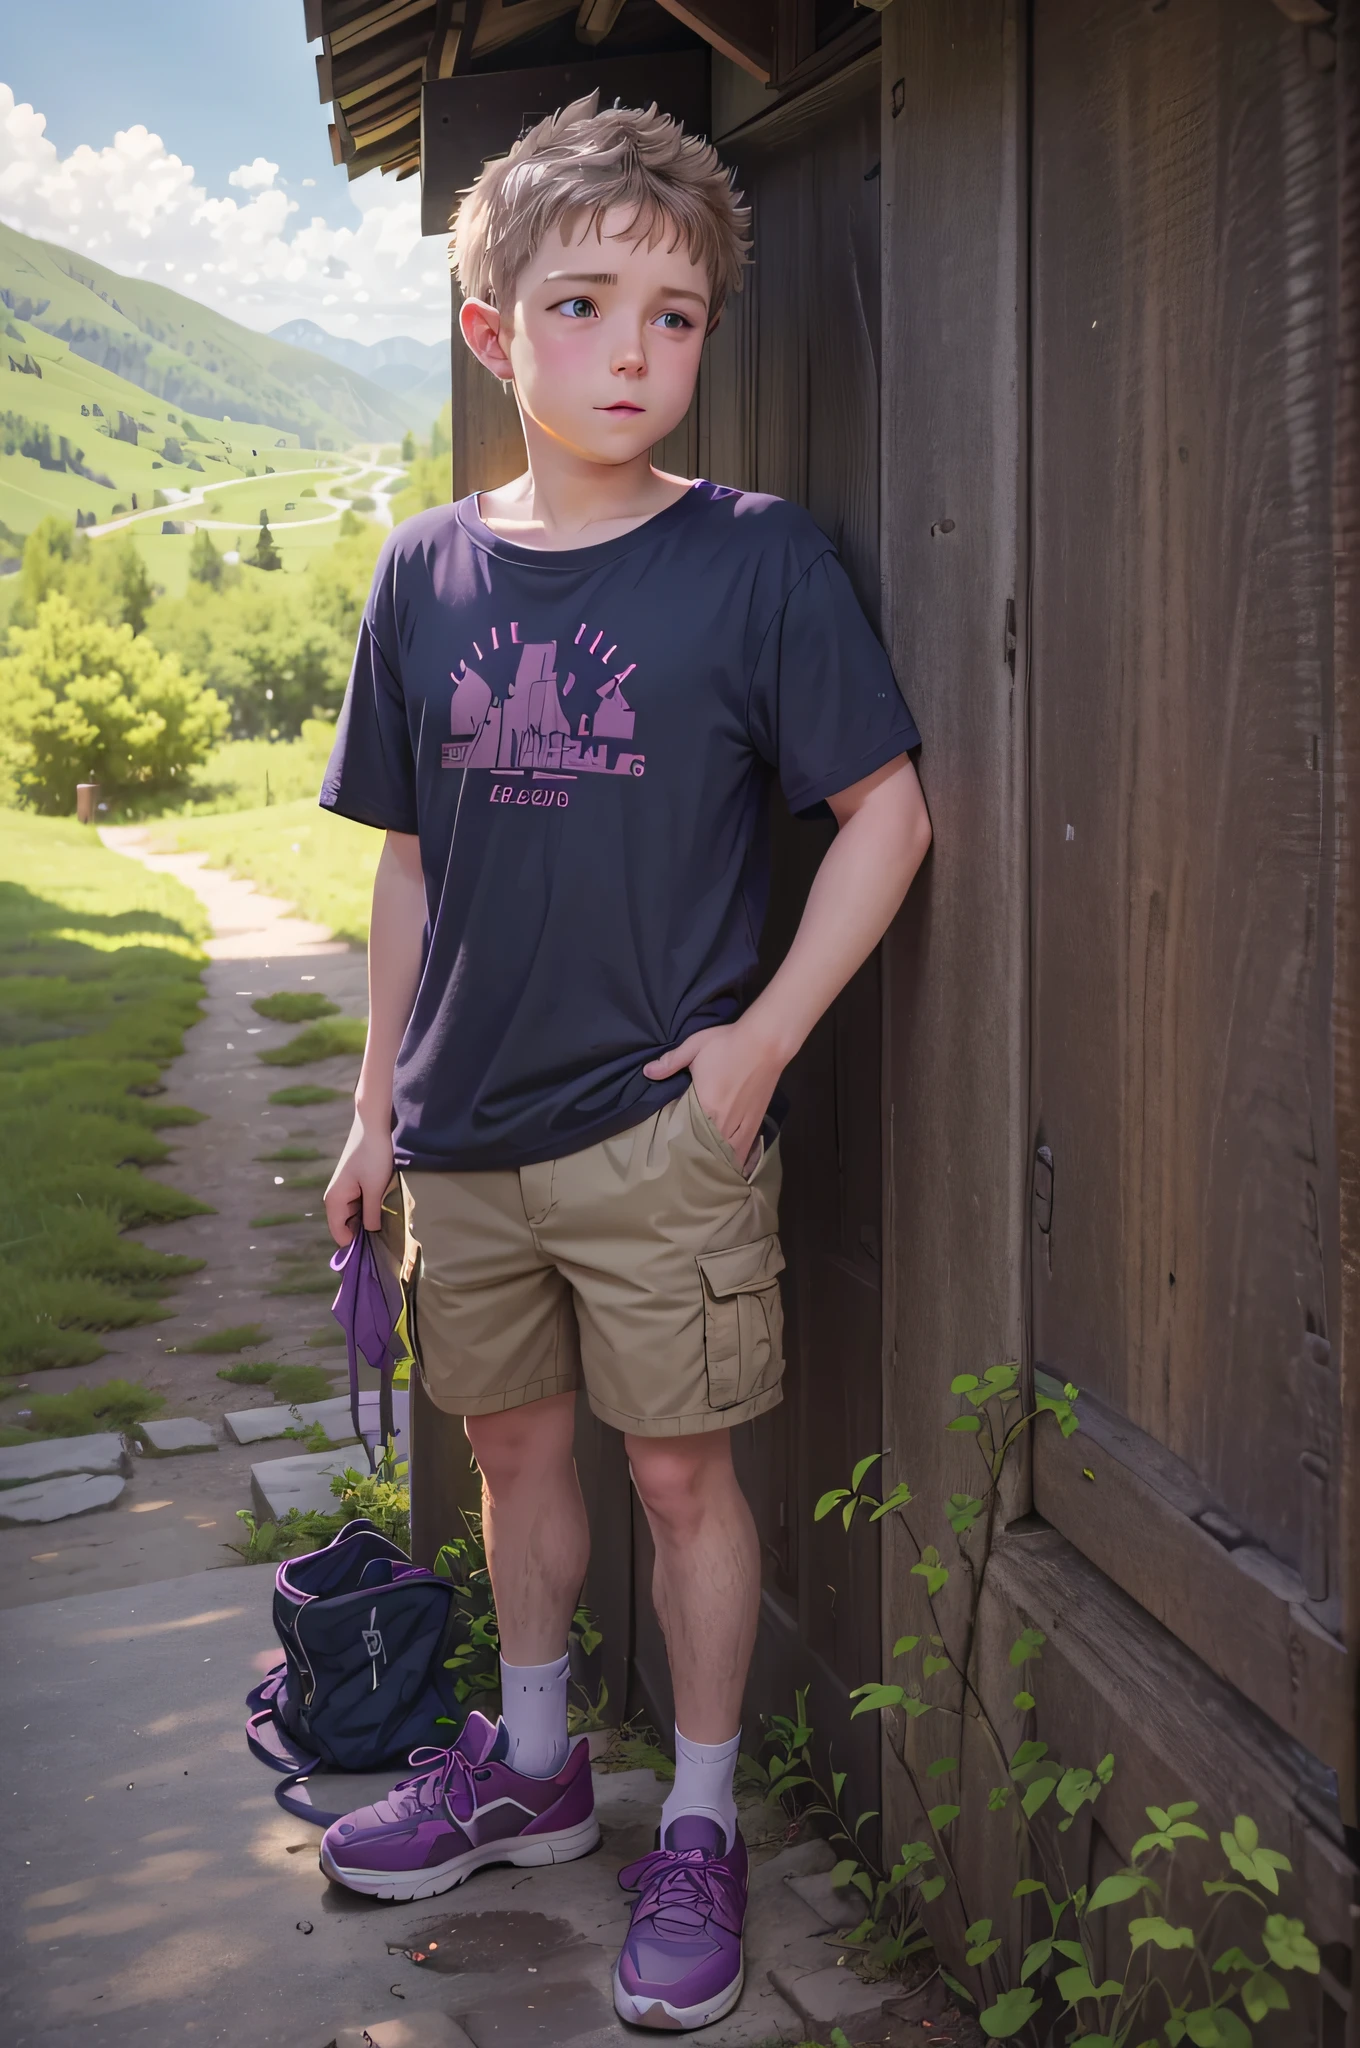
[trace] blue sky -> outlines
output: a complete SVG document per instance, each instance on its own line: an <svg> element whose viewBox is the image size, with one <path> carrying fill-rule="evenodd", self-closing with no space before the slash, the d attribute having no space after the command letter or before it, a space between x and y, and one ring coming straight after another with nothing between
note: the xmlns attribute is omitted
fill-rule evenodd
<svg viewBox="0 0 1360 2048"><path fill-rule="evenodd" d="M154 279L265 332L296 317L312 317L333 333L368 342L407 332L428 341L447 336L451 311L447 261L440 238L420 238L418 178L398 184L373 172L352 185L330 161L326 109L316 97L315 47L306 45L302 0L235 0L222 10L198 0L48 0L46 7L9 8L0 59L0 220L26 233L87 253L114 271Z"/></svg>
<svg viewBox="0 0 1360 2048"><path fill-rule="evenodd" d="M311 175L321 187L345 188L344 172L332 167L327 134L329 111L317 98L314 57L321 44L306 45L302 0L234 0L222 9L198 0L50 0L46 6L12 6L7 12L0 71L20 101L27 100L47 116L48 134L64 157L81 142L98 147L112 142L115 130L140 121L190 162L211 191L224 186L231 169L260 155L277 163L290 183Z"/></svg>

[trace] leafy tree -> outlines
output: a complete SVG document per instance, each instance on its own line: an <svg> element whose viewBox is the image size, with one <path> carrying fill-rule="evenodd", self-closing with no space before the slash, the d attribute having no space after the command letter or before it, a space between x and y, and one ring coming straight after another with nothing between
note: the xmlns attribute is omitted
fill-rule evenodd
<svg viewBox="0 0 1360 2048"><path fill-rule="evenodd" d="M224 567L221 555L214 544L210 532L201 527L195 535L190 553L189 568L189 579L214 589L221 585L224 574Z"/></svg>
<svg viewBox="0 0 1360 2048"><path fill-rule="evenodd" d="M403 438L400 451L400 460L404 463L412 463L416 458L416 443L412 431L408 429Z"/></svg>
<svg viewBox="0 0 1360 2048"><path fill-rule="evenodd" d="M347 507L340 518L339 533L342 538L352 538L363 532L363 524L354 511Z"/></svg>
<svg viewBox="0 0 1360 2048"><path fill-rule="evenodd" d="M56 815L73 809L76 782L92 778L114 795L168 791L206 757L228 728L228 710L197 674L184 671L176 657L162 655L148 639L136 637L130 625L85 618L61 592L53 592L39 604L35 625L11 630L11 652L0 663L0 750L13 785L21 799L40 811Z"/></svg>
<svg viewBox="0 0 1360 2048"><path fill-rule="evenodd" d="M249 559L256 568L267 571L273 571L282 569L282 560L275 544L266 519L262 517L257 544Z"/></svg>
<svg viewBox="0 0 1360 2048"><path fill-rule="evenodd" d="M445 403L432 426L429 447L429 454L432 459L446 458L450 455L452 447L452 416L451 401Z"/></svg>
<svg viewBox="0 0 1360 2048"><path fill-rule="evenodd" d="M114 586L119 604L122 622L130 626L135 636L141 634L145 629L147 613L155 594L148 570L131 537L123 541L116 551L114 563Z"/></svg>
<svg viewBox="0 0 1360 2048"><path fill-rule="evenodd" d="M309 716L335 717L341 700L353 651L354 634L340 631L308 607L310 577L264 576L248 567L239 572L239 582L215 590L196 587L192 595L179 600L164 600L155 607L147 630L159 648L177 656L183 667L199 671L230 708L232 731L237 737L295 736Z"/></svg>

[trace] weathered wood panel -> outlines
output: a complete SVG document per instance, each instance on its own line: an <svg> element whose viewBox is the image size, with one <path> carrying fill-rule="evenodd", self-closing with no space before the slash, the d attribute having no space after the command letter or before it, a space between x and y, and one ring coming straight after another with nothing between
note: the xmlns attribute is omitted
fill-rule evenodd
<svg viewBox="0 0 1360 2048"><path fill-rule="evenodd" d="M1025 635L1019 573L1023 242L1023 37L1009 0L921 0L883 14L883 586L886 641L923 733L922 777L935 828L934 848L885 946L885 1350L882 1437L892 1478L908 1477L918 1497L921 1540L949 1540L942 1509L951 1491L976 1488L968 1440L942 1433L958 1404L948 1395L951 1376L1022 1355L1024 1306L1026 800L1023 659L1013 671L1008 626ZM920 1763L957 1746L941 1716L888 1728L883 1802L891 1846L921 1832L909 1783L892 1756L907 1742ZM908 1544L894 1532L884 1544L883 1669L896 1635L928 1626ZM986 1842L974 1844L965 1815L955 1857L972 1899L1006 1878Z"/></svg>
<svg viewBox="0 0 1360 2048"><path fill-rule="evenodd" d="M1273 1665L1249 1600L1209 1615L1206 1585L1237 1567L1208 1558L1206 1539L1277 1566L1276 1613L1293 1586L1318 1629L1341 1633L1340 1223L1331 1048L1337 873L1333 784L1333 365L1336 342L1336 78L1310 65L1307 39L1258 0L1195 0L1155 13L1137 0L1037 0L1034 31L1033 1110L1036 1140L1052 1152L1052 1213L1034 1227L1034 1355L1166 1447L1206 1489L1184 1532L1185 1557L1205 1560L1188 1598L1159 1608L1191 1645L1320 1752L1352 1790L1354 1666L1314 1645L1306 1614L1273 1630ZM1099 1531L1057 1452L1036 1469L1036 1506L1086 1548ZM1114 1576L1152 1599L1143 1566L1170 1530L1134 1516Z"/></svg>

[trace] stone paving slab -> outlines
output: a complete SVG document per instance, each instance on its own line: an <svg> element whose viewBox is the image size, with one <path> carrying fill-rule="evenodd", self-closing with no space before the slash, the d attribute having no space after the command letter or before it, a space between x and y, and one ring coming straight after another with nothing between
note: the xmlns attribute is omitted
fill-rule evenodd
<svg viewBox="0 0 1360 2048"><path fill-rule="evenodd" d="M5 2048L144 2048L188 2040L253 2048L324 2048L366 2028L379 2048L507 2048L472 2016L528 2014L537 1981L576 2031L533 2036L558 2048L622 2048L639 2038L611 2017L608 1975L628 1918L617 1870L651 1845L664 1789L648 1772L596 1773L602 1848L573 1865L489 1869L448 1895L407 1905L365 1900L328 1885L317 1867L319 1831L276 1807L272 1775L245 1749L243 1695L279 1655L269 1615L273 1571L245 1567L32 1605L7 1614L0 1708L14 1737L0 1748L0 1811L6 1815L6 1856L0 1860L0 1980L6 1984ZM800 1848L755 1858L748 1930L748 1984L736 2012L704 2033L705 2048L740 2048L805 2038L804 2024L768 1981L772 1967L805 1977L826 1962L821 1924L783 1881L810 1866Z"/></svg>
<svg viewBox="0 0 1360 2048"><path fill-rule="evenodd" d="M34 1484L0 1491L0 1526L12 1527L50 1523L112 1507L124 1490L126 1482L121 1476L78 1473L44 1480Z"/></svg>
<svg viewBox="0 0 1360 2048"><path fill-rule="evenodd" d="M770 1972L774 1986L812 2032L825 2034L837 2026L853 2038L865 2039L865 2022L872 2029L878 2027L885 2004L901 1995L901 1985L894 1983L871 1985L862 1982L846 1965L831 1965L804 1972L784 1965Z"/></svg>
<svg viewBox="0 0 1360 2048"><path fill-rule="evenodd" d="M144 1422L141 1427L152 1453L161 1455L217 1450L217 1439L210 1424L199 1418L169 1418Z"/></svg>
<svg viewBox="0 0 1360 2048"><path fill-rule="evenodd" d="M0 1485L33 1482L62 1474L79 1473L127 1475L131 1469L129 1454L120 1433L102 1432L85 1436L42 1441L31 1444L0 1448Z"/></svg>
<svg viewBox="0 0 1360 2048"><path fill-rule="evenodd" d="M443 2014L430 2012L403 2019L376 2020L364 2026L341 2027L331 2048L473 2048L468 2035L457 2023Z"/></svg>
<svg viewBox="0 0 1360 2048"><path fill-rule="evenodd" d="M357 1445L348 1449L280 1458L251 1467L251 1497L258 1520L281 1520L293 1507L302 1512L332 1512L337 1505L329 1481L357 1463L362 1470L367 1464L361 1449Z"/></svg>
<svg viewBox="0 0 1360 2048"><path fill-rule="evenodd" d="M827 1927L838 1931L858 1925L864 1916L864 1901L861 1894L848 1888L833 1888L830 1870L807 1875L790 1876L786 1881L793 1892L823 1919Z"/></svg>
<svg viewBox="0 0 1360 2048"><path fill-rule="evenodd" d="M269 1403L225 1415L226 1427L237 1443L246 1444L284 1438L289 1428L307 1427L318 1420L333 1443L355 1440L348 1395L300 1404ZM393 1418L395 1434L399 1440L407 1431L409 1412L409 1395L405 1389L393 1390ZM379 1397L376 1391L363 1391L360 1396L360 1417L365 1429L377 1430L379 1426Z"/></svg>

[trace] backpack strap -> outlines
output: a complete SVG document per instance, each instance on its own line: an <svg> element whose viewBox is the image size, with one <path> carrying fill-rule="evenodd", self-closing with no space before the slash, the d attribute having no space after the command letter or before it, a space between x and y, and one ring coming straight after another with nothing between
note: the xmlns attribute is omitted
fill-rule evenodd
<svg viewBox="0 0 1360 2048"><path fill-rule="evenodd" d="M252 1714L246 1723L246 1740L251 1753L270 1768L281 1773L304 1773L315 1768L321 1760L318 1755L299 1744L282 1726L271 1704Z"/></svg>
<svg viewBox="0 0 1360 2048"><path fill-rule="evenodd" d="M275 1800L285 1812L312 1824L325 1828L342 1819L349 1808L335 1813L318 1809L309 1800L299 1796L297 1788L306 1786L315 1766L309 1766L307 1770L298 1770L281 1779L275 1786Z"/></svg>

